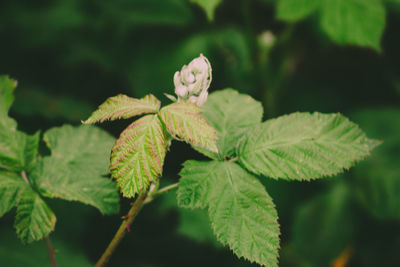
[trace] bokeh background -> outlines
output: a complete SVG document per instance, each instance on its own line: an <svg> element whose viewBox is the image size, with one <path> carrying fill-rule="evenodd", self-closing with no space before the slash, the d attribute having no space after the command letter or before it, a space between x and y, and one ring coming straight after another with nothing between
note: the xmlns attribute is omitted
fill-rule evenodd
<svg viewBox="0 0 400 267"><path fill-rule="evenodd" d="M0 2L0 74L8 74L19 82L11 115L18 121L20 129L30 133L67 123L77 125L108 97L121 93L136 97L152 93L166 103L163 93L173 93L173 73L202 53L209 58L213 68L213 80L210 91L231 87L263 102L265 119L297 111L341 112L359 125L372 138L383 140L383 144L374 150L371 157L338 177L310 182L273 181L265 177L260 177L277 206L281 228L280 266L400 266L400 4L398 0L362 0L383 6L383 25L379 31L379 19L368 17L368 10L358 3L354 7L359 14L353 22L349 15L341 27L349 23L350 35L341 39L333 36L320 24L324 17L318 11L298 17L279 15L278 0L111 0L10 0ZM108 266L257 266L239 259L215 240L205 212L180 210L176 206L175 193L171 192L144 208ZM129 200L121 200L121 215L103 217L93 208L77 203L51 200L50 205L58 217L56 229L51 238L58 252L57 257L60 266L89 266L96 261L117 229L124 211L129 209ZM21 245L13 229L13 212L0 219L0 266L49 266L44 242L38 242L28 246ZM187 159L202 159L201 155L182 144L174 143L167 157L162 182L166 184L176 182L181 165ZM116 137L129 121L100 125ZM356 38L360 24L376 37Z"/></svg>

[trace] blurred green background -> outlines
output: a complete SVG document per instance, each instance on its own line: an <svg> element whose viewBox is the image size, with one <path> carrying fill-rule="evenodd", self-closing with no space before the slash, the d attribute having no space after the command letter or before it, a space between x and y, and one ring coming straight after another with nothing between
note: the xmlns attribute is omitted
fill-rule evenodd
<svg viewBox="0 0 400 267"><path fill-rule="evenodd" d="M213 81L209 91L232 87L261 101L265 109L264 120L295 111L341 112L359 125L372 138L383 140L383 144L374 150L372 156L339 177L305 183L280 181L259 177L277 205L281 230L280 266L400 266L400 0L361 0L372 5L365 7L357 0L352 8L334 9L333 5L327 9L339 12L333 16L338 24L327 22L325 12L302 10L311 0L298 0L299 5L286 12L283 0L116 0L112 1L96 0L10 0L0 2L0 72L18 80L16 99L10 114L19 122L19 128L29 133L68 123L77 125L108 97L121 93L139 98L151 92L164 102L168 102L163 93L173 93L173 73L202 53L210 60L213 68ZM110 266L254 266L244 260L240 260L215 240L206 215L201 211L177 210L174 191L145 207L110 262ZM51 236L58 253L59 266L91 266L96 261L117 229L122 215L103 217L93 208L77 203L51 200L50 204L57 216L56 230ZM21 245L12 228L14 215L10 212L0 220L0 266L49 266L44 241L27 246ZM163 184L176 182L181 165L186 159L203 159L200 155L183 144L174 143L165 163ZM101 126L117 137L129 121L105 123ZM121 200L121 211L129 210L129 200ZM348 33L340 35L348 25ZM340 20L340 11L347 20ZM363 26L368 34L362 35Z"/></svg>

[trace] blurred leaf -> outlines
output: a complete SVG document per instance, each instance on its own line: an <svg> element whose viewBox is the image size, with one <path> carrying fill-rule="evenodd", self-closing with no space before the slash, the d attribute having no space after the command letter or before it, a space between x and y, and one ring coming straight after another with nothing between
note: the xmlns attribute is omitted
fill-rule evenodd
<svg viewBox="0 0 400 267"><path fill-rule="evenodd" d="M232 89L226 89L224 90L220 90L210 94L206 103L203 107L203 112L202 114L217 131L217 143L219 154L223 157L231 157L235 156L235 150L238 143L248 127L253 126L261 122L263 114L263 108L260 102L255 100L249 96L244 94L240 94L236 91Z"/></svg>
<svg viewBox="0 0 400 267"><path fill-rule="evenodd" d="M189 0L193 3L195 3L200 6L201 6L207 15L207 18L211 21L215 20L214 19L214 16L215 10L217 7L222 1L223 0Z"/></svg>
<svg viewBox="0 0 400 267"><path fill-rule="evenodd" d="M3 241L7 240L7 242L0 242L0 266L21 267L50 267L51 265L47 252L46 246L44 242L39 242L33 243L28 246L25 246L19 242L15 235L10 227L2 227L0 234ZM92 265L80 249L73 247L62 241L58 240L51 240L56 251L56 260L60 267L67 266L76 266L83 267Z"/></svg>
<svg viewBox="0 0 400 267"><path fill-rule="evenodd" d="M37 193L29 187L22 191L18 204L15 222L15 226L17 234L23 243L31 243L32 241L36 241L48 236L50 232L54 230L56 219L55 215L52 211Z"/></svg>
<svg viewBox="0 0 400 267"><path fill-rule="evenodd" d="M351 192L349 186L342 182L335 184L328 192L323 194L308 201L301 206L297 212L294 222L292 233L292 242L297 253L302 259L311 263L311 266L329 266L333 259L339 256L344 249L349 246L352 239L353 229L353 219L350 201Z"/></svg>
<svg viewBox="0 0 400 267"><path fill-rule="evenodd" d="M258 126L248 130L248 134L243 138L238 150L239 162L253 173L260 174L273 178L278 178L300 180L309 180L337 174L350 167L367 156L378 143L376 140L368 139L359 127L340 114L304 113L298 112L268 120Z"/></svg>
<svg viewBox="0 0 400 267"><path fill-rule="evenodd" d="M374 48L379 51L381 47L380 43L385 25L385 11L384 6L381 0L328 0L324 1L318 0L279 0L277 6L277 18L291 22L300 20L310 15L314 11L319 9L320 13L320 17L321 27L332 40L339 44L343 45L347 44L356 45Z"/></svg>
<svg viewBox="0 0 400 267"><path fill-rule="evenodd" d="M326 0L322 6L322 26L325 32L336 42L340 44L352 44L370 47L380 51L380 41L385 25L385 10L382 1L378 0Z"/></svg>
<svg viewBox="0 0 400 267"><path fill-rule="evenodd" d="M137 193L141 193L145 191L151 183L161 176L167 148L166 140L167 136L162 124L157 114L155 115L147 115L137 120L128 126L122 133L112 148L110 169L112 174L112 177L116 179L121 192L126 197L134 197Z"/></svg>
<svg viewBox="0 0 400 267"><path fill-rule="evenodd" d="M19 200L21 193L29 186L26 182L22 180L21 176L14 173L10 173L2 171L0 171L0 217L1 217L15 206L16 206Z"/></svg>
<svg viewBox="0 0 400 267"><path fill-rule="evenodd" d="M4 114L8 114L8 111L10 107L14 101L14 97L13 92L16 87L18 81L10 79L8 76L4 75L0 75L0 115L4 113Z"/></svg>
<svg viewBox="0 0 400 267"><path fill-rule="evenodd" d="M118 212L119 208L119 198L115 184L109 179L104 177L108 172L107 165L108 167L109 156L114 139L104 131L98 128L85 126L75 127L68 125L51 129L44 134L44 139L51 151L51 155L44 158L32 173L32 179L43 195L49 197L81 202L95 207L100 210L103 214L110 214Z"/></svg>
<svg viewBox="0 0 400 267"><path fill-rule="evenodd" d="M354 170L357 183L356 195L359 201L366 210L379 219L392 220L400 220L400 166L399 162L400 156L400 110L396 108L384 108L382 109L372 109L355 112L352 117L361 125L369 135L382 139L383 143L374 152L370 158Z"/></svg>
<svg viewBox="0 0 400 267"><path fill-rule="evenodd" d="M108 98L104 103L100 105L96 111L83 123L86 124L91 124L108 120L126 119L146 113L157 113L160 107L161 103L157 98L150 94L141 99L132 98L122 94L116 95L118 96Z"/></svg>
<svg viewBox="0 0 400 267"><path fill-rule="evenodd" d="M200 115L201 109L194 104L185 102L171 104L161 109L160 114L161 119L165 124L168 131L171 135L177 138L182 138L187 143L195 146L199 146L207 149L213 152L217 152L218 151L216 143L217 136L214 128L210 126L206 119Z"/></svg>
<svg viewBox="0 0 400 267"><path fill-rule="evenodd" d="M191 208L199 207L203 208L207 206L212 227L219 241L225 245L229 246L238 257L243 257L252 262L267 266L277 266L277 262L279 243L279 230L278 217L272 200L259 181L236 164L231 162L222 162L214 161L208 162L186 161L183 169L180 173L181 177L178 189L178 205L182 207Z"/></svg>
<svg viewBox="0 0 400 267"><path fill-rule="evenodd" d="M288 21L293 22L303 19L318 9L321 3L321 0L279 0L277 3L277 18Z"/></svg>
<svg viewBox="0 0 400 267"><path fill-rule="evenodd" d="M176 211L178 218L177 233L181 235L196 241L200 243L207 243L211 244L216 247L221 247L221 243L218 242L211 228L211 224L208 217L207 211L201 209L191 210L179 208L178 209L177 198L175 191L167 194L163 194L160 198L160 202L159 208L161 212L172 210Z"/></svg>

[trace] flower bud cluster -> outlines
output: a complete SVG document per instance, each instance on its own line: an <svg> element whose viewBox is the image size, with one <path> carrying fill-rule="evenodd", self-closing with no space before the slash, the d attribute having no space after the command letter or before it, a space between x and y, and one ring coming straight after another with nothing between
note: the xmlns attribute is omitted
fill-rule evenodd
<svg viewBox="0 0 400 267"><path fill-rule="evenodd" d="M211 66L207 58L200 54L200 57L193 59L189 64L183 66L180 72L178 71L175 73L174 78L175 92L178 97L178 102L191 102L196 104L199 106L203 105L206 101L208 96L208 89L210 85L212 77L212 71Z"/></svg>

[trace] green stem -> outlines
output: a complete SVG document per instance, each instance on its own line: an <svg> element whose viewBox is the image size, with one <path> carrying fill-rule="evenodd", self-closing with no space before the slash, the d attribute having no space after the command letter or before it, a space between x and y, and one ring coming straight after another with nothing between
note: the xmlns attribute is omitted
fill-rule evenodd
<svg viewBox="0 0 400 267"><path fill-rule="evenodd" d="M144 199L144 204L150 203L152 201L157 197L161 195L162 194L166 193L171 190L177 187L178 187L178 183L175 183L168 186L162 188L158 190L154 193L153 194L149 194L145 200Z"/></svg>
<svg viewBox="0 0 400 267"><path fill-rule="evenodd" d="M115 250L127 232L130 226L133 222L135 218L140 211L144 204L144 202L148 195L150 186L145 192L141 193L132 205L131 209L130 209L128 214L125 219L120 226L117 232L110 243L107 248L98 261L95 266L100 267L104 266L109 260Z"/></svg>
<svg viewBox="0 0 400 267"><path fill-rule="evenodd" d="M47 236L42 239L45 241L48 252L49 257L51 262L52 267L57 267L57 264L55 256L55 251L52 246L51 242L48 236Z"/></svg>

